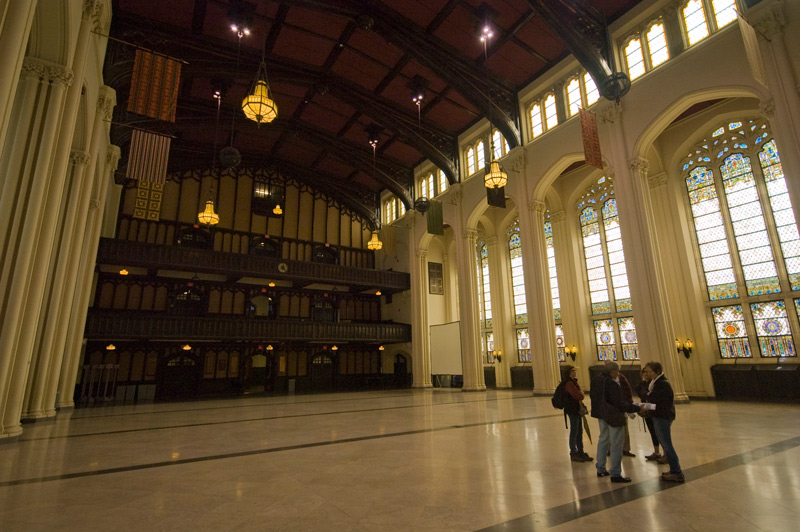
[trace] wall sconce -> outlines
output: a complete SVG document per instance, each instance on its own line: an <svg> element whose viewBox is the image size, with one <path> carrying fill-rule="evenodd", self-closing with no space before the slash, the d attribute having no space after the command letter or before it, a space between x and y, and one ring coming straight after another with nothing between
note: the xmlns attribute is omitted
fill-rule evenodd
<svg viewBox="0 0 800 532"><path fill-rule="evenodd" d="M266 350L268 351L272 351L274 349L272 345L270 343L268 346L267 344Z"/></svg>
<svg viewBox="0 0 800 532"><path fill-rule="evenodd" d="M570 347L569 346L565 346L564 351L565 349L565 354L569 356L574 363L576 357L577 351L577 347L574 345Z"/></svg>
<svg viewBox="0 0 800 532"><path fill-rule="evenodd" d="M191 349L191 348L190 344L186 343L188 344L184 344L181 348L185 351L190 351Z"/></svg>
<svg viewBox="0 0 800 532"><path fill-rule="evenodd" d="M382 344L381 346L379 346L378 350L381 351L385 350L385 348Z"/></svg>
<svg viewBox="0 0 800 532"><path fill-rule="evenodd" d="M682 344L677 338L675 344L677 352L682 353L686 359L689 359L692 352L693 344L692 339L687 339L685 343Z"/></svg>
<svg viewBox="0 0 800 532"><path fill-rule="evenodd" d="M118 273L122 276L127 276L129 273L127 269L123 268Z"/></svg>
<svg viewBox="0 0 800 532"><path fill-rule="evenodd" d="M499 364L502 360L501 361L502 354L502 350L492 350L493 361L494 360L496 360Z"/></svg>
<svg viewBox="0 0 800 532"><path fill-rule="evenodd" d="M337 351L339 349L338 346L334 345L331 347L331 351Z"/></svg>
<svg viewBox="0 0 800 532"><path fill-rule="evenodd" d="M112 351L116 350L116 346L112 343L106 346L106 350L111 351Z"/></svg>
<svg viewBox="0 0 800 532"><path fill-rule="evenodd" d="M378 289L375 293L376 296L381 296L382 294L383 293L379 290Z"/></svg>

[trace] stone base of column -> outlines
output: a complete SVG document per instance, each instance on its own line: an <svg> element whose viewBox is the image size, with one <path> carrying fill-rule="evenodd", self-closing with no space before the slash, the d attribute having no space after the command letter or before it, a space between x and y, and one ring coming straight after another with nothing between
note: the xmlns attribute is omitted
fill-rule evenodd
<svg viewBox="0 0 800 532"><path fill-rule="evenodd" d="M679 404L688 404L691 402L689 396L685 393L678 393L674 395L674 403Z"/></svg>
<svg viewBox="0 0 800 532"><path fill-rule="evenodd" d="M0 431L0 444L6 440L11 439L17 440L21 435L23 431L21 424L12 427L8 427Z"/></svg>
<svg viewBox="0 0 800 532"><path fill-rule="evenodd" d="M34 413L24 414L21 420L21 424L28 424L50 422L54 421L56 414L53 410L52 413L48 412Z"/></svg>
<svg viewBox="0 0 800 532"><path fill-rule="evenodd" d="M433 388L433 385L431 384L412 384L412 389L422 389Z"/></svg>
<svg viewBox="0 0 800 532"><path fill-rule="evenodd" d="M74 401L67 401L69 402L57 403L56 406L56 410L59 411L65 409L74 409L75 405Z"/></svg>
<svg viewBox="0 0 800 532"><path fill-rule="evenodd" d="M486 392L486 386L484 385L478 385L474 386L468 387L465 386L461 388L462 393L463 392Z"/></svg>

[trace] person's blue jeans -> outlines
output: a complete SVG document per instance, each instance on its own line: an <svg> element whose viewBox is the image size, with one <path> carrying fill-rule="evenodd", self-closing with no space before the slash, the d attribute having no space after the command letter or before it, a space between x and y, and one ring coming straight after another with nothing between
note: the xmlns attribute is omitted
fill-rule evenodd
<svg viewBox="0 0 800 532"><path fill-rule="evenodd" d="M671 427L672 421L666 418L652 417L653 425L656 435L666 457L670 467L670 473L674 473L678 474L682 472L679 462L678 456L673 446L671 438Z"/></svg>
<svg viewBox="0 0 800 532"><path fill-rule="evenodd" d="M611 477L619 477L622 473L621 467L622 455L622 450L624 435L624 427L612 427L604 420L598 419L600 430L597 449L596 466L598 472L602 472L606 470L606 460L610 450L610 467L608 470Z"/></svg>
<svg viewBox="0 0 800 532"><path fill-rule="evenodd" d="M572 455L579 454L583 454L584 451L582 437L583 434L582 417L576 414L567 414L570 424L569 442L570 454Z"/></svg>

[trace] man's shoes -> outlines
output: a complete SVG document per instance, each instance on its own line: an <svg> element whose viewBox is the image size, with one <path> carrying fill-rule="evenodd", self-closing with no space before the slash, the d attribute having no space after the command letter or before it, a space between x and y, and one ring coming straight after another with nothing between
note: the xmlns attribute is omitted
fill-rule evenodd
<svg viewBox="0 0 800 532"><path fill-rule="evenodd" d="M589 456L588 454L584 452L585 453L581 453L581 457L582 457L584 461L589 462L593 461L593 457Z"/></svg>
<svg viewBox="0 0 800 532"><path fill-rule="evenodd" d="M627 483L631 482L631 478L622 476L617 476L619 477L612 477L610 478L611 482L616 483ZM663 476L662 478L666 480Z"/></svg>
<svg viewBox="0 0 800 532"><path fill-rule="evenodd" d="M586 461L582 455L578 454L571 454L570 457L572 462L584 462Z"/></svg>
<svg viewBox="0 0 800 532"><path fill-rule="evenodd" d="M662 455L655 453L652 454L648 455L644 458L648 461L656 461L660 459Z"/></svg>
<svg viewBox="0 0 800 532"><path fill-rule="evenodd" d="M663 455L658 458L657 459L657 463L660 464L667 464L668 462L667 457L664 455Z"/></svg>
<svg viewBox="0 0 800 532"><path fill-rule="evenodd" d="M598 470L597 473L597 477L605 477L610 475L610 473L606 470L601 470L603 471Z"/></svg>
<svg viewBox="0 0 800 532"><path fill-rule="evenodd" d="M661 475L661 479L665 481L675 482L682 483L686 480L682 473L676 473L666 472Z"/></svg>
<svg viewBox="0 0 800 532"><path fill-rule="evenodd" d="M629 451L623 451L623 456L630 457L635 457L637 456L633 453Z"/></svg>

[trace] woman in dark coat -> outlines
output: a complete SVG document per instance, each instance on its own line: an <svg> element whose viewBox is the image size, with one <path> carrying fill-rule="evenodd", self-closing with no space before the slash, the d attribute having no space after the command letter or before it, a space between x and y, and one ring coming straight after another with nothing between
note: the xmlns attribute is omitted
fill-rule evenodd
<svg viewBox="0 0 800 532"><path fill-rule="evenodd" d="M594 459L584 452L583 443L583 432L581 408L584 395L577 381L577 368L571 365L567 365L562 368L562 382L565 382L565 403L564 412L568 416L570 423L570 428L569 443L571 460L577 462L589 462ZM582 411L586 412L585 405Z"/></svg>

